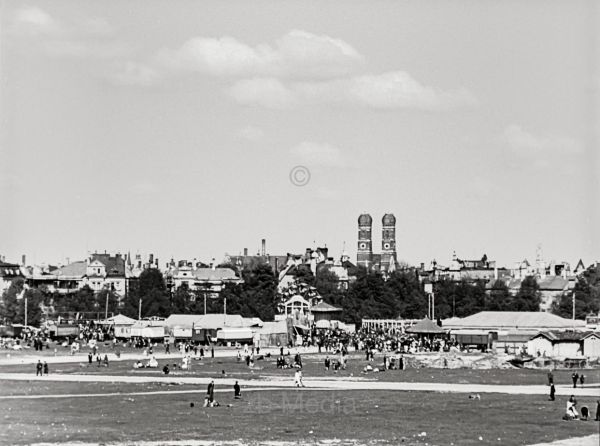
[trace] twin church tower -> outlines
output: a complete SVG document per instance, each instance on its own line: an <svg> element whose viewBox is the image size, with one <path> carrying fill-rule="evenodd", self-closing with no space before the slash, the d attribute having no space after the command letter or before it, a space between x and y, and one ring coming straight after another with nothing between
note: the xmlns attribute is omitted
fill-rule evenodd
<svg viewBox="0 0 600 446"><path fill-rule="evenodd" d="M382 219L382 247L381 254L374 254L372 244L372 225L373 219L369 214L363 213L358 217L358 238L357 265L362 266L370 270L377 270L383 272L391 272L395 270L397 261L396 254L396 242L395 231L396 219L393 214L385 214Z"/></svg>

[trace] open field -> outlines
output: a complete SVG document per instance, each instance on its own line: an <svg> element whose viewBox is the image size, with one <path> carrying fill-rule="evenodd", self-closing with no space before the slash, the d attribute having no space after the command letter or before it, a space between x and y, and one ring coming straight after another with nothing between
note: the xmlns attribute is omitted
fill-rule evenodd
<svg viewBox="0 0 600 446"><path fill-rule="evenodd" d="M599 430L596 422L560 422L564 407L563 401L551 402L529 396L486 394L479 400L470 400L467 395L417 392L283 390L244 392L244 399L238 402L232 398L232 392L216 393L216 399L222 403L221 407L201 408L203 393L130 394L141 390L139 385L121 384L118 389L122 394L102 397L68 398L0 399L0 409L4 429L0 430L0 444L28 444L38 442L94 442L190 440L242 440L249 443L265 440L308 441L339 438L357 440L365 443L377 439L381 444L448 445L491 444L522 445L593 434ZM16 393L42 395L50 390L44 382L10 382ZM86 389L89 383L61 383L60 392L81 394L90 390L105 392L118 390L111 387ZM593 403L590 398L580 400L580 405ZM427 436L417 436L425 431Z"/></svg>
<svg viewBox="0 0 600 446"><path fill-rule="evenodd" d="M346 370L334 371L326 371L323 366L324 354L310 354L302 355L304 377L358 378L378 381L401 382L417 382L473 384L520 385L543 385L547 383L547 370L527 369L456 369L410 368L401 371L393 370L377 373L363 373L363 369L368 363L373 367L382 367L382 355L377 356L375 361L371 363L366 362L363 355L351 353ZM110 367L97 367L96 363L89 365L85 353L74 357L69 356L65 359L76 362L50 363L50 373L71 374L91 374L137 376L163 376L161 371L163 364L169 364L172 372L170 376L199 377L215 377L222 376L224 371L227 376L239 379L259 379L264 378L291 379L294 371L277 369L274 356L256 362L254 369L249 369L244 362L238 362L234 356L223 356L232 352L223 349L215 359L205 357L202 361L193 360L192 371L174 369L172 364L181 364L181 358L175 354L169 357L158 355L159 369L133 369L134 358L126 359L123 355L120 361L116 361L114 355L109 355ZM0 363L0 372L35 373L35 364L4 364ZM571 370L554 370L554 381L557 386L571 386ZM586 387L600 385L600 369L585 369ZM56 361L61 359L52 357Z"/></svg>
<svg viewBox="0 0 600 446"><path fill-rule="evenodd" d="M379 444L440 445L500 444L505 445L525 445L565 440L567 446L577 438L598 433L598 422L562 422L566 395L576 392L579 406L587 405L595 415L595 401L600 398L600 370L586 370L586 389L570 389L570 371L553 371L558 394L555 402L547 401L547 371L526 369L412 369L363 374L362 370L367 363L362 355L351 353L347 370L336 373L323 369L324 354L302 354L306 389L291 388L294 370L277 370L274 358L257 361L253 371L233 356L235 350L217 350L215 359L194 360L191 371L175 369L167 377L158 369L132 369L134 358L140 356L138 351L125 352L120 361L109 353L110 367L88 366L85 352L75 357L45 356L50 364L50 376L36 377L31 352L18 352L17 358L27 358L27 364L12 363L15 357L0 362L0 444L70 443L129 442L182 440L181 446L193 441L204 441L206 445L215 441L260 444L264 441L292 442L286 444L325 444L336 439L345 445ZM216 382L216 398L223 406L214 408L201 408L207 381L213 377ZM159 366L181 364L180 355L165 356L159 352ZM243 385L244 400L233 400L231 386L235 379ZM582 439L582 445L597 444L598 437ZM481 392L481 399L469 399L469 393ZM378 367L382 356L378 356L371 366Z"/></svg>

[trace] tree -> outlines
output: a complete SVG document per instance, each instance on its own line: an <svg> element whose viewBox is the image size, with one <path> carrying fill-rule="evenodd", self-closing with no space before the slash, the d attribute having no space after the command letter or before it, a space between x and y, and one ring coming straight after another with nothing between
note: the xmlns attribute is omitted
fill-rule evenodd
<svg viewBox="0 0 600 446"><path fill-rule="evenodd" d="M171 314L190 314L193 306L192 299L193 295L189 288L188 284L184 282L183 284L176 289L171 300L171 306L170 310Z"/></svg>
<svg viewBox="0 0 600 446"><path fill-rule="evenodd" d="M377 319L386 318L397 318L399 311L399 307L398 302L392 291L385 286L385 282L381 273L375 272L370 274L365 268L359 268L356 281L349 288L346 299L344 299L343 306L346 320L355 323L359 323L362 318L373 318Z"/></svg>
<svg viewBox="0 0 600 446"><path fill-rule="evenodd" d="M551 311L555 314L567 318L572 318L573 308L573 296L575 300L575 319L584 319L589 313L597 314L600 310L600 265L589 268L578 278L572 291L564 294L557 300L553 303Z"/></svg>
<svg viewBox="0 0 600 446"><path fill-rule="evenodd" d="M337 275L328 268L319 268L315 278L314 285L317 291L324 301L331 304L335 304L341 301L347 293L339 288L339 279Z"/></svg>
<svg viewBox="0 0 600 446"><path fill-rule="evenodd" d="M487 304L485 309L488 311L510 311L510 307L511 297L508 287L504 281L500 280L496 280L492 286Z"/></svg>
<svg viewBox="0 0 600 446"><path fill-rule="evenodd" d="M244 269L242 273L243 283L240 288L242 292L240 298L244 299L242 309L245 305L245 311L248 311L249 317L259 317L264 320L273 320L276 310L276 300L277 280L269 264L260 264L251 270Z"/></svg>
<svg viewBox="0 0 600 446"><path fill-rule="evenodd" d="M227 313L232 314L239 314L244 317L258 317L264 320L273 320L276 310L276 300L277 280L269 264L261 262L245 267L242 271L242 275L243 283L239 284L230 283L225 285L217 299L207 299L207 312L213 312L222 313L224 309L224 302L227 301ZM197 300L198 306L203 305L203 296Z"/></svg>
<svg viewBox="0 0 600 446"><path fill-rule="evenodd" d="M25 299L27 299L27 325L34 326L39 326L43 319L43 314L41 306L44 300L44 296L41 290L35 289L27 289L24 294L24 298L19 300L20 312L23 316L25 313ZM24 324L24 317L22 322Z"/></svg>
<svg viewBox="0 0 600 446"><path fill-rule="evenodd" d="M75 292L64 295L56 295L55 306L59 313L64 313L68 312L81 313L98 312L98 303L94 294L94 291L87 285L86 285Z"/></svg>
<svg viewBox="0 0 600 446"><path fill-rule="evenodd" d="M18 279L13 281L12 281L8 289L6 289L2 295L2 300L0 303L0 319L4 320L7 323L21 323L22 319L22 313L20 314L19 296L22 292L24 287L24 279Z"/></svg>
<svg viewBox="0 0 600 446"><path fill-rule="evenodd" d="M95 297L96 307L100 314L105 315L105 313L116 315L119 311L119 296L115 292L108 288L105 288L100 291L96 293Z"/></svg>
<svg viewBox="0 0 600 446"><path fill-rule="evenodd" d="M539 290L539 286L535 277L531 276L527 276L521 283L520 289L510 302L510 311L539 311L541 300L541 294Z"/></svg>
<svg viewBox="0 0 600 446"><path fill-rule="evenodd" d="M411 270L401 270L393 272L385 283L385 287L396 297L399 315L407 319L418 319L422 318L427 314L428 300L422 286L419 282L417 276Z"/></svg>
<svg viewBox="0 0 600 446"><path fill-rule="evenodd" d="M138 318L138 306L141 298L141 313L142 317L156 316L161 317L165 317L169 315L171 305L164 279L160 271L154 268L150 268L143 271L137 281L132 283L128 295L124 301L123 312L126 316Z"/></svg>

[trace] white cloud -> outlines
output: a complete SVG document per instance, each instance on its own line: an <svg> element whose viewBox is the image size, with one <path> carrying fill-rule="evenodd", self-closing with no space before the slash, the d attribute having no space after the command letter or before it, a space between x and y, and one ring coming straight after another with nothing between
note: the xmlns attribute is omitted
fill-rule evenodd
<svg viewBox="0 0 600 446"><path fill-rule="evenodd" d="M239 103L243 105L255 105L272 109L285 109L294 106L297 100L294 92L289 90L282 82L274 78L260 78L256 79L246 79L238 81L229 90L230 95Z"/></svg>
<svg viewBox="0 0 600 446"><path fill-rule="evenodd" d="M446 110L477 105L474 96L465 90L449 91L441 91L429 86L422 85L407 73L402 71L396 71L373 75L367 75L355 77L348 80L337 81L332 87L339 90L344 99L366 106L379 109L412 108L426 110Z"/></svg>
<svg viewBox="0 0 600 446"><path fill-rule="evenodd" d="M263 77L293 77L326 78L346 75L354 71L363 61L363 57L350 45L342 40L325 35L316 35L305 31L293 30L277 40L273 45L261 44L254 47L228 36L218 38L196 37L189 40L176 50L164 50L159 53L158 60L171 69L193 71L218 76Z"/></svg>
<svg viewBox="0 0 600 446"><path fill-rule="evenodd" d="M538 136L526 131L520 126L514 124L507 127L504 131L502 137L503 141L508 145L512 152L522 157L531 158L553 154L575 154L583 152L583 145L575 139L555 135L543 136Z"/></svg>
<svg viewBox="0 0 600 446"><path fill-rule="evenodd" d="M305 165L309 168L312 166L335 167L346 167L350 164L347 159L339 148L328 144L315 142L305 141L290 149L290 153L295 157L298 162Z"/></svg>
<svg viewBox="0 0 600 446"><path fill-rule="evenodd" d="M230 90L231 95L239 102L245 105L256 105L271 108L284 108L302 104L329 103L341 103L379 109L400 109L404 108L434 111L444 111L458 108L475 106L477 102L474 96L466 90L442 91L429 86L422 85L405 72L396 71L375 75L367 75L324 81L302 82L291 82L286 84L275 78L260 78L237 81Z"/></svg>
<svg viewBox="0 0 600 446"><path fill-rule="evenodd" d="M239 130L238 135L242 138L254 142L261 140L264 136L264 131L259 127L251 125L248 125Z"/></svg>
<svg viewBox="0 0 600 446"><path fill-rule="evenodd" d="M52 17L42 9L35 7L25 7L16 11L14 18L14 25L17 31L27 32L35 34L42 33L52 33L60 31L59 23Z"/></svg>
<svg viewBox="0 0 600 446"><path fill-rule="evenodd" d="M110 79L117 84L128 85L135 85L147 87L153 85L158 80L159 76L155 70L147 66L130 61L125 63L121 70L111 76Z"/></svg>

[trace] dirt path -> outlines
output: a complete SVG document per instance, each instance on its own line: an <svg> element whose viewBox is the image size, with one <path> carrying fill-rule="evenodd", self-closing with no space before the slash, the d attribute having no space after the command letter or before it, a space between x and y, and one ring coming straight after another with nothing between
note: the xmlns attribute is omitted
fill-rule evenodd
<svg viewBox="0 0 600 446"><path fill-rule="evenodd" d="M307 388L312 388L336 390L375 390L398 391L427 391L478 394L487 393L545 395L549 392L546 385L495 385L473 384L419 383L352 380L347 378L339 379L305 378L304 382ZM39 381L88 382L131 383L171 383L201 385L206 385L213 378L207 377L143 376L96 375L76 374L62 375L57 373L44 376L36 376L32 374L16 373L0 373L0 380ZM247 388L256 387L264 387L289 388L294 386L293 380L274 380L257 379L253 380L237 380L243 386ZM571 395L600 397L600 388L580 388L574 389L567 386L557 386L556 391L557 398ZM218 386L231 387L237 379L230 378L214 378L215 384Z"/></svg>

